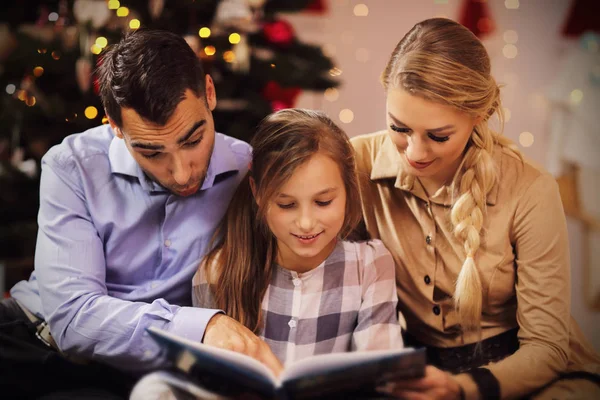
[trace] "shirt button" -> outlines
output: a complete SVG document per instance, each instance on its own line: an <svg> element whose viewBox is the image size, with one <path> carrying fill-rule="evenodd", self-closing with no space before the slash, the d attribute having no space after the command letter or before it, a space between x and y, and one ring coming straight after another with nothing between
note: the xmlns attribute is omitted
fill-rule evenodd
<svg viewBox="0 0 600 400"><path fill-rule="evenodd" d="M172 243L171 240L167 239L168 240L165 240L164 244L166 247L170 247Z"/></svg>
<svg viewBox="0 0 600 400"><path fill-rule="evenodd" d="M293 284L296 288L297 287L301 286L302 282L301 279L297 278L295 279L293 279Z"/></svg>
<svg viewBox="0 0 600 400"><path fill-rule="evenodd" d="M290 328L295 328L297 325L297 321L293 319L291 320L290 320L288 324Z"/></svg>
<svg viewBox="0 0 600 400"><path fill-rule="evenodd" d="M425 284L429 285L431 283L431 279L430 279L429 275L426 275L424 278L424 280Z"/></svg>
<svg viewBox="0 0 600 400"><path fill-rule="evenodd" d="M436 304L433 308L433 312L435 315L439 315L441 311L439 306L437 305Z"/></svg>
<svg viewBox="0 0 600 400"><path fill-rule="evenodd" d="M426 242L429 246L430 245L432 240L431 236L427 235L429 236L426 236Z"/></svg>

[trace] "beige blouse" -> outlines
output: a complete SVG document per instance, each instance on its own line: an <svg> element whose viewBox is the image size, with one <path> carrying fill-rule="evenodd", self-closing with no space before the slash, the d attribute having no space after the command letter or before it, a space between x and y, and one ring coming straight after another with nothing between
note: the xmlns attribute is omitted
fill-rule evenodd
<svg viewBox="0 0 600 400"><path fill-rule="evenodd" d="M600 361L570 315L570 275L569 248L565 218L556 182L550 174L498 147L493 154L499 173L499 180L488 195L481 246L474 257L483 285L482 340L517 327L520 347L516 353L488 367L499 382L503 399L523 395L551 381L561 372L575 370L600 371ZM392 254L396 263L397 289L401 310L406 319L408 332L424 343L438 347L452 347L477 342L476 333L462 333L452 300L454 285L465 256L463 244L453 236L449 214L452 197L446 185L429 198L417 178L411 185L396 148L385 131L353 138L352 142L356 150L364 217L367 229L371 236L382 240ZM478 398L477 388L469 375L462 374L455 377L463 387L467 398Z"/></svg>

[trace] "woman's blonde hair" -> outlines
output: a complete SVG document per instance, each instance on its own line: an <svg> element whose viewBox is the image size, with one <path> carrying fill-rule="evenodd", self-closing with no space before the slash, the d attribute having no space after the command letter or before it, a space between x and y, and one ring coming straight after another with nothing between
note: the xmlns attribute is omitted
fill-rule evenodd
<svg viewBox="0 0 600 400"><path fill-rule="evenodd" d="M330 157L338 166L345 186L346 198L345 220L339 235L343 239L352 232L362 217L353 149L346 134L322 112L299 109L286 109L265 117L251 141L253 153L250 171L237 188L223 220L213 238L214 246L202 263L216 306L257 334L261 325L261 305L270 281L277 253L277 242L266 222L266 215L270 201L297 169L317 153ZM251 187L251 178L254 183L254 194Z"/></svg>
<svg viewBox="0 0 600 400"><path fill-rule="evenodd" d="M416 24L397 45L381 77L385 89L401 89L430 101L451 106L481 121L475 126L464 152L464 162L452 189L453 199L451 218L454 235L464 243L465 259L456 282L454 300L463 329L479 331L482 311L482 286L475 262L476 253L480 245L487 196L497 180L497 171L492 156L495 145L508 147L519 154L512 142L492 130L488 125L489 118L496 114L502 131L504 121L501 104L499 87L490 73L490 59L483 45L471 31L456 22L443 18L432 18Z"/></svg>

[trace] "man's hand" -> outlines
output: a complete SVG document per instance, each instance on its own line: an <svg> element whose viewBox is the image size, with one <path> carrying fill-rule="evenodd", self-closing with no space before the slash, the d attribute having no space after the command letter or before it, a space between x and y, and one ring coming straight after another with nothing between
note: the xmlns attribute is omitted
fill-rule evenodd
<svg viewBox="0 0 600 400"><path fill-rule="evenodd" d="M461 389L458 383L453 379L451 375L432 366L427 366L425 372L425 376L418 379L406 379L388 383L383 387L378 390L391 395L395 397L408 400L424 400L428 399L439 400L457 400L461 398Z"/></svg>
<svg viewBox="0 0 600 400"><path fill-rule="evenodd" d="M261 362L273 371L277 377L283 369L282 365L265 342L259 338L247 328L235 320L223 314L217 314L212 317L207 326L205 332L203 342L205 344L241 353L249 356Z"/></svg>

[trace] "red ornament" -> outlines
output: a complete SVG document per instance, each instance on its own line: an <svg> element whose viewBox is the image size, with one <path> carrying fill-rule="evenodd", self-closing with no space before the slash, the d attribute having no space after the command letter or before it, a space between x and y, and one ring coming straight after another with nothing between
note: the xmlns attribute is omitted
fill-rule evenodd
<svg viewBox="0 0 600 400"><path fill-rule="evenodd" d="M289 22L282 20L278 20L271 22L265 23L263 26L263 32L268 41L277 45L286 46L291 44L294 38L294 31L292 26Z"/></svg>
<svg viewBox="0 0 600 400"><path fill-rule="evenodd" d="M465 0L460 16L459 22L473 32L480 39L494 31L495 25L490 15L489 7L486 0Z"/></svg>
<svg viewBox="0 0 600 400"><path fill-rule="evenodd" d="M277 111L282 109L295 107L294 106L297 96L301 93L301 89L297 87L293 87L285 88L281 87L277 82L273 81L269 81L263 89L263 95L271 104L273 111Z"/></svg>

